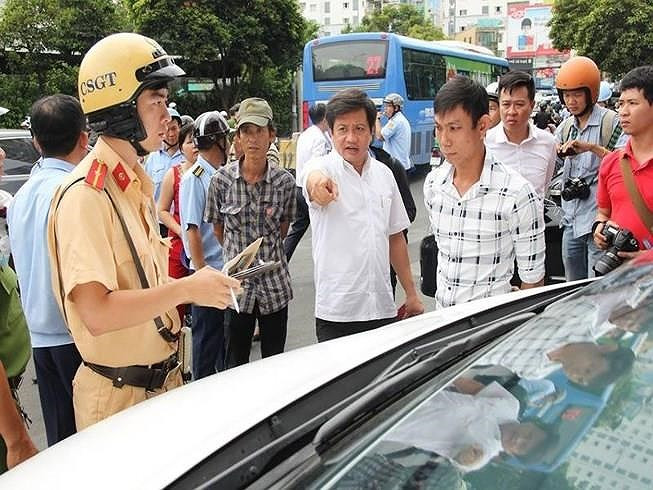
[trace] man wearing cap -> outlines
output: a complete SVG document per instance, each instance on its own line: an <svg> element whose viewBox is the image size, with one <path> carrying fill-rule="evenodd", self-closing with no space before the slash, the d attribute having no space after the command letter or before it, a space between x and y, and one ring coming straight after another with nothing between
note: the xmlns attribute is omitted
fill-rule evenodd
<svg viewBox="0 0 653 490"><path fill-rule="evenodd" d="M244 154L240 159L218 169L211 180L205 213L205 220L214 224L215 234L224 249L225 261L230 260L250 244L259 238L263 239L255 260L280 262L278 268L243 281L243 293L238 302L239 311L229 309L227 360L228 368L248 362L255 322L259 324L262 357L267 357L284 351L287 330L288 304L293 297L287 260L283 248L283 240L296 213L295 181L290 173L269 161L266 155L275 135L272 110L264 99L250 98L241 102L237 119L237 131Z"/></svg>
<svg viewBox="0 0 653 490"><path fill-rule="evenodd" d="M383 112L377 114L375 133L376 138L383 141L383 149L393 157L400 161L407 172L414 168L410 159L411 137L411 131L410 124L402 112L404 101L400 94L390 93L383 100ZM381 119L384 114L388 120L385 126L381 127Z"/></svg>
<svg viewBox="0 0 653 490"><path fill-rule="evenodd" d="M167 108L171 118L167 125L162 145L158 150L150 153L145 162L145 170L152 180L154 184L154 196L155 202L158 202L162 182L166 173L173 165L178 164L183 160L183 155L180 150L179 138L179 134L182 123L181 116L175 108ZM167 228L161 223L161 236L167 237Z"/></svg>
<svg viewBox="0 0 653 490"><path fill-rule="evenodd" d="M190 258L190 270L194 272L208 265L220 271L223 267L223 251L213 232L213 226L203 220L209 185L212 176L226 162L227 135L229 131L228 123L218 111L202 113L197 119L193 133L193 140L200 153L194 165L185 172L181 180L179 192L181 236L186 256ZM224 311L214 307L195 305L191 305L193 341L193 378L197 380L223 370L225 366Z"/></svg>
<svg viewBox="0 0 653 490"><path fill-rule="evenodd" d="M85 54L79 69L79 99L90 126L101 134L92 151L80 162L58 189L51 204L48 223L48 243L53 293L83 361L74 379L73 400L77 430L82 429L152 396L180 385L182 381L178 356L180 320L175 306L188 303L224 308L231 300L231 288L239 289L239 282L207 266L186 278L173 280L168 277L168 246L161 239L155 213L152 182L139 163L139 158L160 147L170 116L166 108L167 83L184 73L154 40L132 33L120 33L101 39Z"/></svg>

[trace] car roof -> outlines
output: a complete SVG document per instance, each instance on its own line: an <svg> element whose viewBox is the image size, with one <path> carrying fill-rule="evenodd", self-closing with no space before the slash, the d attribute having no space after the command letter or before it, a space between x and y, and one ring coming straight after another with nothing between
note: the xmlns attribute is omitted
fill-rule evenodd
<svg viewBox="0 0 653 490"><path fill-rule="evenodd" d="M208 456L254 426L305 395L391 349L472 314L487 310L513 300L538 294L544 290L553 290L568 287L568 283L492 297L411 318L376 330L305 347L245 365L205 378L139 404L90 427L46 450L0 477L0 485L30 487L42 482L45 474L53 487L84 488L161 488L171 483ZM62 471L62 464L72 464L68 471Z"/></svg>

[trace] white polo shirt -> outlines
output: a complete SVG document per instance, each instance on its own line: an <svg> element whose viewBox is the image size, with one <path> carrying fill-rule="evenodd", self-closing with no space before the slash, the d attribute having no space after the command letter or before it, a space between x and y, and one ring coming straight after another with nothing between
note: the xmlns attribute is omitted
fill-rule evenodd
<svg viewBox="0 0 653 490"><path fill-rule="evenodd" d="M508 141L502 122L486 133L486 146L494 156L497 161L516 171L532 184L538 195L542 198L546 197L548 187L554 172L556 159L555 138L550 132L540 129L529 122L529 130L528 137L518 145Z"/></svg>
<svg viewBox="0 0 653 490"><path fill-rule="evenodd" d="M361 175L333 149L328 155L311 160L304 170L302 186L308 203L312 232L312 247L316 288L315 317L328 321L341 322L365 321L395 317L397 313L390 282L389 237L409 227L410 223L396 183L390 170L382 163L369 156ZM305 180L312 170L319 170L333 179L338 185L339 198L323 207L309 201L308 193L305 188Z"/></svg>
<svg viewBox="0 0 653 490"><path fill-rule="evenodd" d="M331 150L331 145L327 134L321 130L318 126L312 125L301 133L297 140L296 149L296 179L297 185L301 185L301 174L306 163L312 159L317 157L326 155Z"/></svg>

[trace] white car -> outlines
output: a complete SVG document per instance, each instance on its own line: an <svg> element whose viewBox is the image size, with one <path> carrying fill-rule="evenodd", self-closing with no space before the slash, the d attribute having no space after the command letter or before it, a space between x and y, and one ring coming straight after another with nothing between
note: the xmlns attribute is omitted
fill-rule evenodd
<svg viewBox="0 0 653 490"><path fill-rule="evenodd" d="M498 488L495 483L485 486L479 476L492 469L494 476L517 472L533 481L549 478L565 466L587 432L587 424L580 429L567 427L572 436L540 461L525 462L511 456L495 464L481 446L478 467L469 473L444 450L440 452L404 441L388 443L386 436L417 412L421 404L440 400L473 370L478 379L488 381L482 358L527 332L541 332L538 322L580 325L591 317L592 307L579 318L566 316L584 305L614 306L627 299L634 310L647 312L653 300L652 255L637 266L625 266L597 281L588 280L555 285L489 298L408 319L381 329L299 349L217 374L140 404L91 427L46 450L0 477L0 488L50 489L271 488L470 488ZM584 388L573 388L558 370L545 384L566 387L553 405L537 415L543 419L571 417ZM606 391L592 402L596 413L608 406L616 417L631 407L621 404L613 409ZM434 434L446 429L438 420L428 420L423 434ZM637 347L643 334L628 334L621 342ZM508 385L498 386L499 377L488 384L505 395ZM652 437L638 455L653 447ZM561 297L567 299L549 306Z"/></svg>

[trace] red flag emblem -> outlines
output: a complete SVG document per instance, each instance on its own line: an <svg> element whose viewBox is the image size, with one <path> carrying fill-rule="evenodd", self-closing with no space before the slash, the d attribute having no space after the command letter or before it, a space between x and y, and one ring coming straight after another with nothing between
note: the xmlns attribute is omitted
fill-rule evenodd
<svg viewBox="0 0 653 490"><path fill-rule="evenodd" d="M131 181L131 180L121 163L118 163L114 169L112 174L116 182L122 191L124 192L127 187Z"/></svg>

